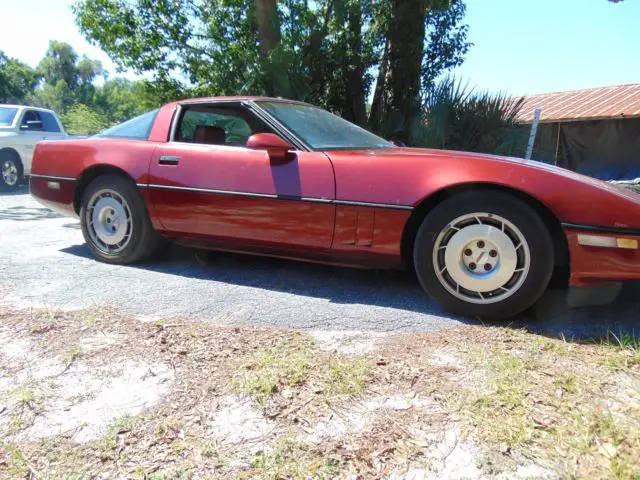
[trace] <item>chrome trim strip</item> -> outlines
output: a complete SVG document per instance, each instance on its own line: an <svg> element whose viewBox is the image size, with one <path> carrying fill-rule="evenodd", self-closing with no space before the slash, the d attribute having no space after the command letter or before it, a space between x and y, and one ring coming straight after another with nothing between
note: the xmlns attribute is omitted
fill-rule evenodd
<svg viewBox="0 0 640 480"><path fill-rule="evenodd" d="M619 234L624 235L631 235L633 236L640 235L640 229L632 228L595 225L576 224L572 223L564 222L560 224L564 228L568 228L589 231L605 233Z"/></svg>
<svg viewBox="0 0 640 480"><path fill-rule="evenodd" d="M54 176L48 175L32 174L27 175L30 177L46 179L56 180L77 181L77 178L70 177Z"/></svg>
<svg viewBox="0 0 640 480"><path fill-rule="evenodd" d="M335 200L334 203L344 205L354 206L375 207L391 209L406 210L413 210L413 206L402 205L394 204L386 204L367 202L352 201L340 200Z"/></svg>
<svg viewBox="0 0 640 480"><path fill-rule="evenodd" d="M169 132L168 142L172 142L175 136L176 131L178 122L180 118L182 110L182 105L178 103L177 107L173 113L171 124Z"/></svg>
<svg viewBox="0 0 640 480"><path fill-rule="evenodd" d="M246 197L308 202L317 203L367 207L403 210L413 210L412 206L388 204L365 202L335 200L326 198L310 197L300 197L284 195L244 192L226 190L189 187L174 186L154 184L137 184L138 187L192 192Z"/></svg>

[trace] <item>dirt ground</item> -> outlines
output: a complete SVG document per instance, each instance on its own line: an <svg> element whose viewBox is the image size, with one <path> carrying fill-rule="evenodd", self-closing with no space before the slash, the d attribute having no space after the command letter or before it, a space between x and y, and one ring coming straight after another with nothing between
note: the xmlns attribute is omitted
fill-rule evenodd
<svg viewBox="0 0 640 480"><path fill-rule="evenodd" d="M364 332L299 331L264 327L217 326L197 320L170 318L145 322L111 309L71 311L17 310L0 306L0 478L84 479L89 478L187 479L214 478L304 479L309 478L387 479L640 478L640 348L636 339L614 335L582 344L541 336L518 329L476 326L450 329L433 333L391 334Z"/></svg>

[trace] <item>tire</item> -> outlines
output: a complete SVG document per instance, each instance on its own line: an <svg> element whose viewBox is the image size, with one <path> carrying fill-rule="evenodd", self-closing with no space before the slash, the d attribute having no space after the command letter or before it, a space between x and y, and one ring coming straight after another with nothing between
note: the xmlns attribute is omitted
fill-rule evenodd
<svg viewBox="0 0 640 480"><path fill-rule="evenodd" d="M448 311L465 316L492 319L508 318L526 310L538 300L549 284L555 263L553 243L548 229L538 214L524 202L508 193L476 190L458 194L441 203L427 215L417 233L413 254L415 270L420 283L426 292Z"/></svg>
<svg viewBox="0 0 640 480"><path fill-rule="evenodd" d="M20 158L17 153L10 151L0 152L0 189L5 190L11 190L17 188L23 180L24 174L23 166Z"/></svg>
<svg viewBox="0 0 640 480"><path fill-rule="evenodd" d="M156 253L163 238L153 229L146 206L134 183L120 175L108 174L94 179L84 190L81 201L80 216L81 229L85 240L92 253L98 260L113 264L128 264L142 261L149 258Z"/></svg>

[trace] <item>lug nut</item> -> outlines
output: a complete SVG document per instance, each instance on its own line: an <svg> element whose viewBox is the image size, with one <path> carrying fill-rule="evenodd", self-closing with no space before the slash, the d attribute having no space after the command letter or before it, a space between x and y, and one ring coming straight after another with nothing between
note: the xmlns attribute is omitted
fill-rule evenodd
<svg viewBox="0 0 640 480"><path fill-rule="evenodd" d="M489 253L490 257L494 257L493 258L497 257L498 253L496 250L491 250Z"/></svg>
<svg viewBox="0 0 640 480"><path fill-rule="evenodd" d="M464 255L467 256L471 256L473 252L472 251L471 249L465 249L464 251Z"/></svg>
<svg viewBox="0 0 640 480"><path fill-rule="evenodd" d="M469 264L469 269L472 270L476 270L477 266L476 264L472 262L472 263Z"/></svg>
<svg viewBox="0 0 640 480"><path fill-rule="evenodd" d="M485 271L490 271L492 269L492 265L488 263L487 262L484 266Z"/></svg>
<svg viewBox="0 0 640 480"><path fill-rule="evenodd" d="M480 248L484 248L485 246L485 242L483 241L478 241L477 243L477 247Z"/></svg>

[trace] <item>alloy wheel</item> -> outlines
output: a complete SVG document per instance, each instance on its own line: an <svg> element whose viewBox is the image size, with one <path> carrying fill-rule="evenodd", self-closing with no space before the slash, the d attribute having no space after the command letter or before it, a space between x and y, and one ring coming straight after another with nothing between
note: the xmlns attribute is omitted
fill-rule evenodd
<svg viewBox="0 0 640 480"><path fill-rule="evenodd" d="M516 293L527 278L531 264L531 254L525 237L513 223L504 218L494 214L482 212L460 216L448 224L439 234L436 240L433 252L433 265L437 279L448 292L463 301L476 304L489 304L502 301Z"/></svg>
<svg viewBox="0 0 640 480"><path fill-rule="evenodd" d="M101 189L94 194L89 201L85 216L88 233L95 246L105 254L115 254L123 250L128 244L131 239L133 225L131 209L126 201L117 191L110 189Z"/></svg>
<svg viewBox="0 0 640 480"><path fill-rule="evenodd" d="M2 165L1 174L2 172L2 178L5 184L9 186L15 186L18 182L19 178L18 169L14 162L11 160L6 160Z"/></svg>

